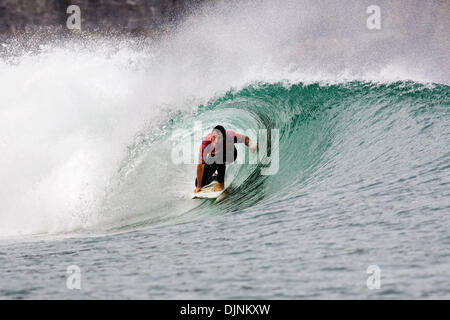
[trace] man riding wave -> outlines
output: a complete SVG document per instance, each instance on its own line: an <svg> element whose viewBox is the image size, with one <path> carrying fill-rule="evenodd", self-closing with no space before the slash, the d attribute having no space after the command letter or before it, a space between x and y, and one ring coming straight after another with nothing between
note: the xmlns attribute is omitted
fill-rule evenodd
<svg viewBox="0 0 450 320"><path fill-rule="evenodd" d="M203 139L200 147L199 158L199 162L197 166L197 177L195 181L195 193L199 192L203 186L208 185L214 181L218 181L211 190L212 192L224 190L224 182L226 163L231 163L237 159L237 151L233 143L244 143L253 153L257 148L257 144L250 146L250 137L236 133L230 130L225 130L224 126L218 125ZM201 181L200 185L197 181Z"/></svg>

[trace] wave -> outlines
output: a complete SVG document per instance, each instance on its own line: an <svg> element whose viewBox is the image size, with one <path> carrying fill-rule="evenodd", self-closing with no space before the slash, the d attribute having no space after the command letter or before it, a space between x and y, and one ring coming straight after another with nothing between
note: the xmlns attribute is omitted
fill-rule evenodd
<svg viewBox="0 0 450 320"><path fill-rule="evenodd" d="M380 183L380 187L391 181L391 193L395 181L401 181L415 175L424 177L428 171L438 170L441 174L448 175L449 152L444 147L450 141L448 132L450 92L448 85L425 85L412 82L401 82L385 85L362 82L330 85L316 84L259 83L225 95L199 107L199 113L174 120L172 126L155 142L151 143L138 158L144 159L136 163L136 158L131 158L123 176L130 184L113 197L119 203L126 203L130 194L135 196L141 190L158 190L154 203L160 206L161 216L175 218L174 213L190 218L205 215L241 211L247 208L263 211L269 206L290 206L291 200L325 188L336 189L352 184L347 193L358 193L368 185ZM173 164L173 151L182 149L195 158L200 138L217 123L222 123L228 128L241 132L255 132L261 128L279 131L279 169L273 174L267 175L261 174L261 164L249 164L250 154L243 148L238 149L243 161L228 168L232 191L228 199L218 206L206 201L200 208L184 205L191 191L195 170L192 165ZM133 198L132 203L145 203L149 196L145 192L137 198ZM444 196L445 184L441 184L435 188ZM141 226L154 223L154 218L141 222ZM162 177L153 179L155 171L162 171ZM177 199L182 203L177 210L172 205ZM423 203L427 203L428 192L421 195L425 198ZM182 136L176 133L180 128L184 129ZM402 190L405 185L398 183L397 189ZM156 212L147 208L141 212ZM145 182L150 185L146 188L142 187Z"/></svg>
<svg viewBox="0 0 450 320"><path fill-rule="evenodd" d="M410 52L412 39L392 38L397 44L394 51L379 47L385 34L381 33L372 41L367 40L365 28L344 39L348 50L343 53L341 45L322 35L339 21L330 20L327 28L320 23L321 5L288 1L282 5L272 1L231 5L220 2L187 18L159 41L86 37L55 43L39 43L39 51L3 56L0 60L0 84L2 95L0 110L0 180L0 233L1 237L37 234L101 233L190 220L203 216L246 210L260 210L308 204L319 208L323 196L333 196L346 186L350 191L342 192L358 203L369 185L375 184L402 198L405 206L413 204L401 189L412 188L415 198L430 203L428 188L441 195L445 194L443 181L413 187L412 175L425 179L430 172L438 171L444 180L448 176L449 108L449 91L446 68L435 68L443 48L439 41L425 44L434 48L435 57L420 55L417 48ZM257 133L260 128L279 130L279 167L276 175L260 175L261 164L233 164L229 169L230 180L234 177L231 196L220 205L191 201L189 196L193 188L194 164L173 164L173 150L190 145L196 155L194 136L204 134L219 122L232 129ZM19 44L12 39L2 47L15 49ZM245 148L240 148L239 155L245 155ZM442 196L435 203L443 203Z"/></svg>

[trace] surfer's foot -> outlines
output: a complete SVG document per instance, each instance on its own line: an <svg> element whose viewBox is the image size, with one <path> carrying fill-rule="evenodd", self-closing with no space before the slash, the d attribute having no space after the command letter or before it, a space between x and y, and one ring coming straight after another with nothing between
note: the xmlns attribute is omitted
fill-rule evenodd
<svg viewBox="0 0 450 320"><path fill-rule="evenodd" d="M222 191L224 188L224 184L222 183L217 182L211 190L213 192Z"/></svg>

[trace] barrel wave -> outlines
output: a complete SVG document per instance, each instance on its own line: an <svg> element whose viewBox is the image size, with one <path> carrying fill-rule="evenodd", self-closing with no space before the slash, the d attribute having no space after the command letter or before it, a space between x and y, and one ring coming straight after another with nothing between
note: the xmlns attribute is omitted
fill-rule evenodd
<svg viewBox="0 0 450 320"><path fill-rule="evenodd" d="M271 213L282 208L313 214L334 216L344 214L360 220L362 214L369 220L380 214L405 215L430 214L434 211L445 211L449 209L447 194L449 179L448 163L450 154L445 146L449 144L449 86L433 84L427 85L410 82L400 82L389 84L376 84L369 82L351 82L342 84L313 84L260 83L249 86L236 92L232 91L199 107L195 114L175 117L164 126L168 129L150 143L145 139L133 145L134 157L128 159L121 171L124 187L120 187L120 197L114 192L114 198L123 204L129 201L143 203L155 192L154 202L158 209L142 209L142 222L131 224L132 228L165 221L178 222L205 215L213 215L246 210ZM195 159L200 141L195 134L208 132L217 122L239 132L255 132L259 129L278 130L279 134L277 144L278 170L272 174L261 174L262 163L249 161L250 153L238 145L242 160L228 167L227 180L232 180L229 197L219 205L206 201L199 205L185 205L192 188L195 171L193 165L173 164L173 151L188 145L187 154ZM144 193L138 201L135 197L146 180L151 194ZM154 179L154 173L163 171L160 178ZM185 136L176 134L181 128L185 129ZM155 159L155 152L164 155ZM157 210L159 219L152 215ZM179 207L172 205L179 202Z"/></svg>
<svg viewBox="0 0 450 320"><path fill-rule="evenodd" d="M448 53L446 3L439 1L378 1L383 16L380 30L367 29L366 3L350 1L212 1L194 10L156 39L80 33L66 39L51 34L41 37L15 36L0 43L0 276L1 297L28 298L167 298L171 299L396 298L449 298L450 228L450 87ZM200 140L218 124L259 141L259 151L253 154L242 144L236 144L238 159L227 167L225 179L228 195L222 202L192 199ZM84 275L81 294L65 289L60 271L77 264ZM381 270L381 289L372 291L366 281L370 270Z"/></svg>
<svg viewBox="0 0 450 320"><path fill-rule="evenodd" d="M224 2L203 6L176 25L161 39L155 40L86 35L68 39L53 37L12 38L1 45L0 77L3 99L0 118L1 178L4 182L0 187L1 235L6 236L114 230L193 217L239 210L295 205L304 208L358 208L363 211L382 210L381 205L390 203L391 210L420 210L414 204L425 210L445 207L444 190L447 182L448 108L449 93L445 43L435 34L433 40L418 37L424 31L417 26L417 36L395 35L397 46L383 47L386 37L393 37L388 28L371 34L356 15L367 10L362 4L352 8L354 16L347 21L329 16L325 30L320 15L331 10L347 10L340 2L331 1L324 7L313 2L286 1L282 6L275 1L264 1L258 4L249 1L234 5ZM258 137L261 129L275 134L276 174L262 174L271 160L254 163L244 147L238 146L240 163L229 166L228 173L232 189L228 200L216 207L188 200L193 184L196 156L201 138L217 124ZM176 161L177 149L184 149L192 161ZM332 26L350 31L343 34L331 30ZM394 6L386 23L397 16ZM340 42L346 42L347 50L343 51ZM437 200L429 200L430 191ZM392 203L390 196L401 200ZM331 34L324 38L324 30Z"/></svg>

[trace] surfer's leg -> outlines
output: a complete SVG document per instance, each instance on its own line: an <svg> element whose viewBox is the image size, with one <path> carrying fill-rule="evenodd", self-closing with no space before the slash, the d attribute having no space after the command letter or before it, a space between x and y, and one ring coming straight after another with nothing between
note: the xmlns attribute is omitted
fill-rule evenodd
<svg viewBox="0 0 450 320"><path fill-rule="evenodd" d="M220 183L224 183L225 172L226 168L226 164L225 163L221 164L214 163L210 164L205 164L201 187L202 187L209 184L214 181L216 181ZM226 161L230 163L236 160L237 156L237 150L235 146L234 149L234 156L232 161ZM197 188L197 179L195 179L195 185ZM217 175L215 175L216 170L217 171Z"/></svg>
<svg viewBox="0 0 450 320"><path fill-rule="evenodd" d="M217 165L214 163L210 165L208 164L205 165L203 174L201 187L202 187L209 184L215 180L216 180L216 176L213 174L215 173L217 169ZM195 185L197 188L197 179L195 179Z"/></svg>
<svg viewBox="0 0 450 320"><path fill-rule="evenodd" d="M202 187L211 183L212 182L216 180L216 176L215 173L217 169L218 165L214 163L211 165L206 165L205 168L204 174L202 180Z"/></svg>
<svg viewBox="0 0 450 320"><path fill-rule="evenodd" d="M222 163L224 164L217 164L217 173L218 171L217 178L217 182L224 184L224 180L226 168L226 163ZM232 161L228 161L226 162L230 163L236 160L237 156L237 150L234 146L234 158Z"/></svg>
<svg viewBox="0 0 450 320"><path fill-rule="evenodd" d="M225 163L223 164L218 164L217 167L217 173L218 171L217 178L217 182L222 183L224 183L224 179L226 167Z"/></svg>

